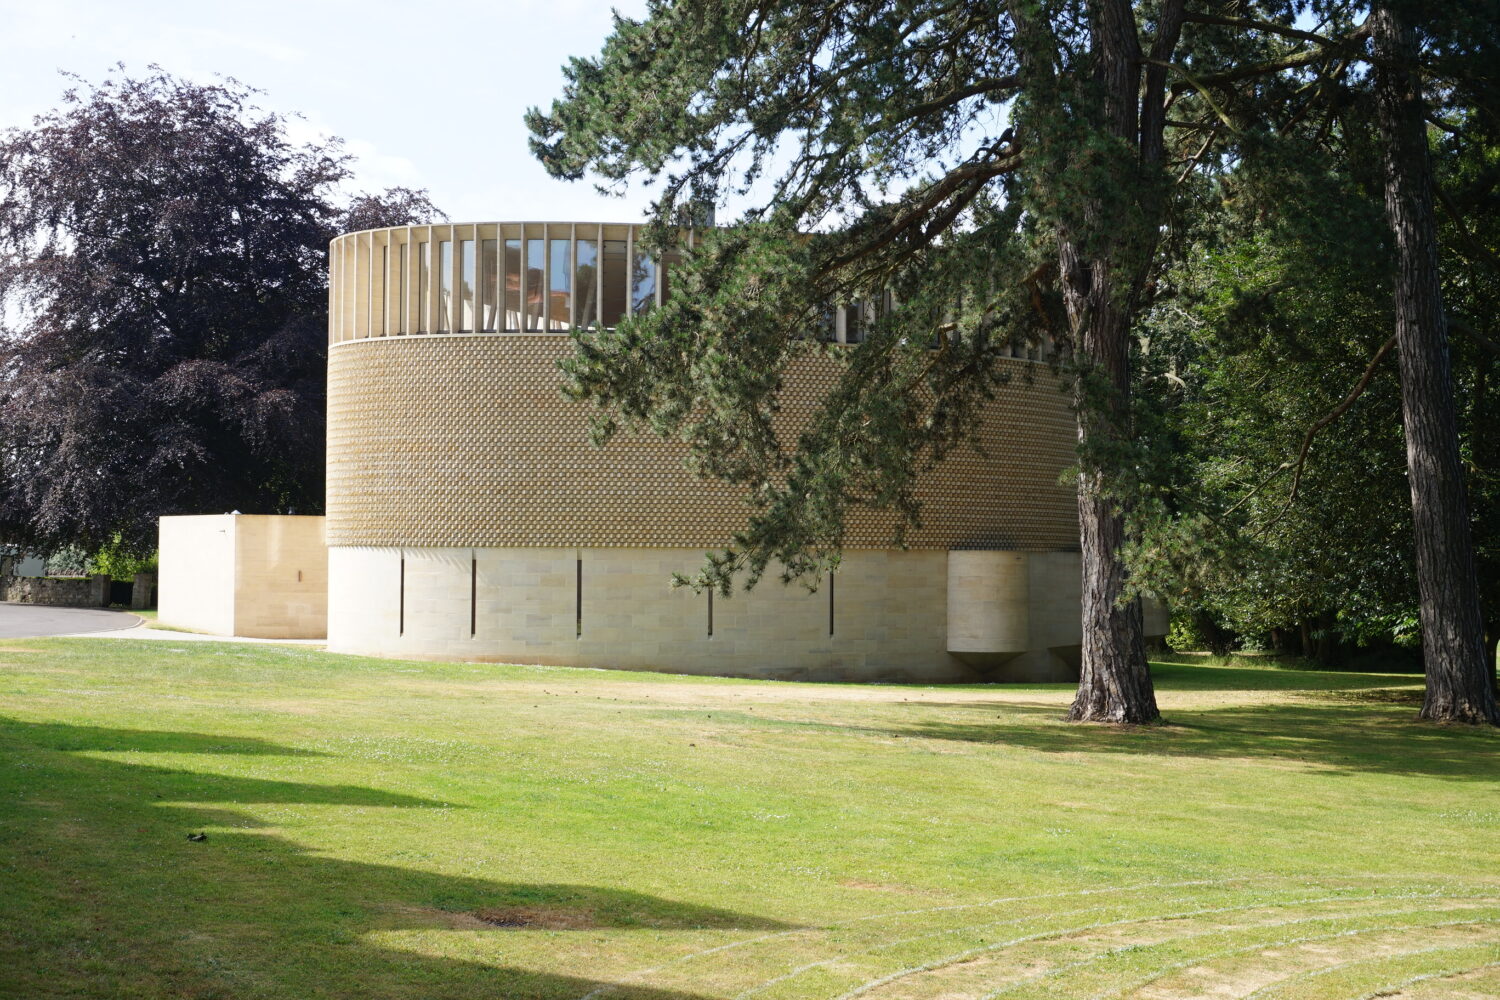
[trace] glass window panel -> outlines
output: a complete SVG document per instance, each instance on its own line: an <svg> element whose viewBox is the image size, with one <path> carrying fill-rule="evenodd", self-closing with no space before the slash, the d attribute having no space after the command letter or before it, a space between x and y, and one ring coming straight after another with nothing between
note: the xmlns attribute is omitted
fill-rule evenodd
<svg viewBox="0 0 1500 1000"><path fill-rule="evenodd" d="M508 239L504 241L505 305L504 330L519 331L522 327L521 293L521 239Z"/></svg>
<svg viewBox="0 0 1500 1000"><path fill-rule="evenodd" d="M526 297L526 306L525 329L529 331L538 331L542 329L543 308L545 292L544 285L545 250L544 239L526 239L526 273L525 277Z"/></svg>
<svg viewBox="0 0 1500 1000"><path fill-rule="evenodd" d="M818 308L815 324L815 338L820 341L831 342L836 341L836 322L835 309L831 302L824 301Z"/></svg>
<svg viewBox="0 0 1500 1000"><path fill-rule="evenodd" d="M482 330L493 331L497 330L499 300L498 295L498 240L488 239L482 242L481 264L482 308Z"/></svg>
<svg viewBox="0 0 1500 1000"><path fill-rule="evenodd" d="M549 273L550 277L549 328L553 330L567 330L571 325L571 292L573 278L571 256L571 239L551 239L549 243L550 265Z"/></svg>
<svg viewBox="0 0 1500 1000"><path fill-rule="evenodd" d="M602 320L605 327L616 327L626 314L627 290L627 240L604 240L603 245L602 274L603 285L602 296Z"/></svg>
<svg viewBox="0 0 1500 1000"><path fill-rule="evenodd" d="M385 336L389 332L388 321L388 296L386 292L386 277L389 272L389 245L380 247L380 255L378 267L375 279L371 284L377 286L373 291L377 299L379 315L376 335Z"/></svg>
<svg viewBox="0 0 1500 1000"><path fill-rule="evenodd" d="M461 333L474 331L475 292L477 283L475 244L474 240L463 240L458 243L459 261L458 271L460 283L460 313L458 329Z"/></svg>
<svg viewBox="0 0 1500 1000"><path fill-rule="evenodd" d="M675 253L666 256L663 260L661 266L661 284L662 300L664 303L671 292L670 280L681 263L681 256Z"/></svg>
<svg viewBox="0 0 1500 1000"><path fill-rule="evenodd" d="M362 241L357 251L364 287L364 300L360 305L358 324L359 336L366 337L371 335L373 304L372 292L373 288L372 274L375 269L373 249Z"/></svg>
<svg viewBox="0 0 1500 1000"><path fill-rule="evenodd" d="M863 341L864 328L863 319L864 306L862 302L857 301L844 307L845 325L844 343L856 344Z"/></svg>
<svg viewBox="0 0 1500 1000"><path fill-rule="evenodd" d="M647 312L655 305L656 263L637 247L633 263L632 280L631 284L633 310L635 314L642 314Z"/></svg>
<svg viewBox="0 0 1500 1000"><path fill-rule="evenodd" d="M429 303L431 283L431 242L423 241L418 244L418 264L419 270L418 283L417 332L424 333L431 329L429 315Z"/></svg>
<svg viewBox="0 0 1500 1000"><path fill-rule="evenodd" d="M577 258L574 281L574 288L576 296L576 325L585 328L597 325L597 290L598 242L594 239L578 239L576 253Z"/></svg>
<svg viewBox="0 0 1500 1000"><path fill-rule="evenodd" d="M435 332L442 333L449 332L452 314L453 294L453 247L451 241L440 241L438 249L439 259L439 296L435 328Z"/></svg>
<svg viewBox="0 0 1500 1000"><path fill-rule="evenodd" d="M407 274L408 258L408 245L403 243L398 246L396 333L406 333L406 319L408 304L408 278Z"/></svg>

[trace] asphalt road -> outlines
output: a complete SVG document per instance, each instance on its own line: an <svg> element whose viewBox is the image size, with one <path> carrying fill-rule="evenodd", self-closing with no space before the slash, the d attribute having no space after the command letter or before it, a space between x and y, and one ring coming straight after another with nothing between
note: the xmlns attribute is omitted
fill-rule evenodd
<svg viewBox="0 0 1500 1000"><path fill-rule="evenodd" d="M114 630L128 628L140 621L138 617L125 612L95 609L52 607L24 604L0 603L0 638L19 638Z"/></svg>

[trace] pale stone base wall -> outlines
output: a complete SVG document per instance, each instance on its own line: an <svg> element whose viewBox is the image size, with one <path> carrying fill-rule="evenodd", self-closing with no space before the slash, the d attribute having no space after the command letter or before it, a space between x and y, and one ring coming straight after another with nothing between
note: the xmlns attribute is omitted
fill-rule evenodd
<svg viewBox="0 0 1500 1000"><path fill-rule="evenodd" d="M402 548L336 546L329 549L329 649L378 656L664 670L683 673L804 680L937 682L1064 681L1076 678L1079 637L1079 562L1076 553L1026 553L1026 648L996 663L967 663L948 652L949 552L940 550L849 550L831 586L826 578L813 594L796 584L783 586L772 571L755 590L712 599L712 635L709 595L669 587L672 572L695 572L702 560L701 550L680 548Z"/></svg>
<svg viewBox="0 0 1500 1000"><path fill-rule="evenodd" d="M324 540L324 517L313 516L227 514L161 517L159 524L158 612L161 623L219 634L264 638L324 638L327 628L327 552Z"/></svg>
<svg viewBox="0 0 1500 1000"><path fill-rule="evenodd" d="M158 594L158 619L164 624L229 636L234 633L234 596L235 560L234 515L163 516L159 521Z"/></svg>

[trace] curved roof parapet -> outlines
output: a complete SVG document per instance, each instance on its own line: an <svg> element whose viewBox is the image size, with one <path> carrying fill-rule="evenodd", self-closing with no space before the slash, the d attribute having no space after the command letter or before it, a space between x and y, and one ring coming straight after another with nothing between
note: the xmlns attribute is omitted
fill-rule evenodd
<svg viewBox="0 0 1500 1000"><path fill-rule="evenodd" d="M670 293L673 271L681 262L676 253L657 261L638 247L643 225L559 222L492 222L402 226L359 231L337 237L330 243L329 344L391 336L447 334L564 334L573 328L612 327L622 319L654 308ZM816 336L828 342L858 344L875 321L895 304L890 293L827 308ZM1012 357L1038 359L1040 351L1015 346ZM689 228L684 234L685 246L692 248L698 232Z"/></svg>

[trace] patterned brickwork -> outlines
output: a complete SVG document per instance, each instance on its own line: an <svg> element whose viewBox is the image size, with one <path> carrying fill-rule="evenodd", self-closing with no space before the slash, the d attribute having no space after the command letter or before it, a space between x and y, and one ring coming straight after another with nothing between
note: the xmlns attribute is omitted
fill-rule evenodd
<svg viewBox="0 0 1500 1000"><path fill-rule="evenodd" d="M739 490L718 482L699 480L683 467L684 445L654 439L620 438L600 451L587 442L587 407L561 396L556 362L573 347L563 335L487 335L380 337L337 344L330 349L329 373L327 538L330 546L448 546L527 547L722 546L749 515ZM917 549L994 548L1040 551L1074 548L1078 542L1075 500L1058 475L1072 461L1075 427L1065 399L1044 366L1014 360L1016 375L989 406L982 434L984 455L964 447L927 475L920 488L924 526L907 539ZM782 406L790 421L804 420L833 376L835 361L822 361L791 378ZM892 518L879 512L859 511L850 519L849 548L890 548Z"/></svg>

